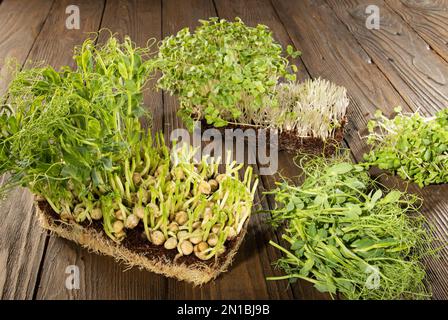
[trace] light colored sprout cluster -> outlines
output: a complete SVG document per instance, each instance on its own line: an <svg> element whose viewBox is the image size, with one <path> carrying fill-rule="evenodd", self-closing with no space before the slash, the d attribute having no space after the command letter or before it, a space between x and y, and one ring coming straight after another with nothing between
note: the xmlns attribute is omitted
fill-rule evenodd
<svg viewBox="0 0 448 320"><path fill-rule="evenodd" d="M345 115L349 101L344 87L338 86L326 80L320 78L313 80L307 80L301 83L292 82L282 83L277 85L274 95L264 99L264 107L260 109L253 107L252 102L250 98L244 99L239 106L243 113L239 118L237 122L251 124L262 127L275 128L281 131L293 131L296 136L307 137L317 137L324 140L334 137L335 129L341 126L341 120Z"/></svg>
<svg viewBox="0 0 448 320"><path fill-rule="evenodd" d="M132 157L124 162L122 174L110 175L110 190L82 196L71 193L70 200L64 203L52 201L46 198L60 214L61 218L67 220L74 220L79 223L88 220L102 220L105 232L116 241L122 241L131 229L140 228L142 233L152 244L163 247L168 250L177 250L177 257L194 254L198 259L207 260L218 256L226 251L226 242L235 239L241 232L251 213L254 194L257 186L257 181L252 185L252 167L247 168L241 180L239 176L242 165L228 159L223 173L218 172L220 160L204 156L200 161L195 161L195 150L190 146L184 145L179 148L174 148L171 155L160 137L154 148L149 137L135 146Z"/></svg>

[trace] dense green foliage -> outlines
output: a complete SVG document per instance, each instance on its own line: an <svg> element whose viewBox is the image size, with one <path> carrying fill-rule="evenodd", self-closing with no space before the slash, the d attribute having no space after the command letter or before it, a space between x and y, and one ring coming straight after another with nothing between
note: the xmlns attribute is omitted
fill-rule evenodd
<svg viewBox="0 0 448 320"><path fill-rule="evenodd" d="M436 116L431 118L426 118L417 113L410 115L403 115L398 107L398 114L392 119L388 119L379 112L376 115L376 119L369 121L368 128L370 133L367 142L372 146L372 150L363 156L367 166L377 166L381 169L385 169L397 174L402 178L415 182L421 187L428 185L448 182L448 108L438 112Z"/></svg>
<svg viewBox="0 0 448 320"><path fill-rule="evenodd" d="M264 96L272 94L280 78L294 80L295 76L292 71L298 71L295 65L290 66L286 57L282 56L283 49L273 38L272 33L266 26L248 27L238 18L233 22L211 17L208 21L201 20L201 25L195 29L193 33L187 28L181 30L177 34L164 39L161 46L157 61L158 68L162 71L162 75L158 83L159 87L178 95L181 104L180 115L190 129L193 124L193 119L206 119L208 123L218 127L226 125L228 118L237 119L241 114L241 110L237 106L246 94L253 100L253 105L261 108ZM286 55L295 57L300 54L288 46Z"/></svg>
<svg viewBox="0 0 448 320"><path fill-rule="evenodd" d="M121 44L112 36L105 45L95 47L93 38L86 40L83 45L77 48L74 56L76 68L63 67L59 72L48 66L27 69L16 74L7 92L8 108L4 108L0 115L0 174L9 171L13 174L9 183L19 183L30 186L32 190L52 198L63 198L68 196L68 184L81 194L91 188L107 188L107 174L120 169L115 168L114 164L130 155L130 147L140 139L141 132L138 118L145 114L142 104L142 89L152 71L151 62L142 60L149 50L134 47L129 37Z"/></svg>
<svg viewBox="0 0 448 320"><path fill-rule="evenodd" d="M202 261L225 253L225 243L239 235L250 215L256 184L252 187L252 168L247 169L243 181L239 177L240 165L228 161L223 174L218 172L219 162L204 158L197 164L194 160L194 151L186 146L171 153L159 133L154 140L140 122L142 116L147 115L142 106L142 90L154 69L154 60L146 58L150 48L136 48L128 37L121 43L112 36L103 46L95 46L92 39L86 40L83 45L75 50L76 69L65 67L59 72L50 67L36 67L17 73L7 94L9 104L0 110L0 173L11 172L11 177L5 187L20 184L27 187L42 200L47 201L63 221L80 224L85 221L102 220L105 233L115 241L122 241L131 229L140 228L152 244L178 251L178 256L193 254Z"/></svg>
<svg viewBox="0 0 448 320"><path fill-rule="evenodd" d="M369 176L363 166L353 164L346 156L331 159L326 159L321 157L303 158L300 165L304 173L304 182L299 188L282 181L274 192L278 208L272 211L272 221L275 226L286 226L282 237L287 244L283 247L273 242L270 243L283 252L285 256L278 260L277 264L287 275L268 278L272 280L287 279L293 282L300 278L310 282L320 291L334 295L339 293L349 299L415 299L426 298L430 296L424 284L425 271L420 263L424 245L430 246L431 238L426 230L424 217L415 213L418 208L418 200L415 196L395 190L386 190L379 187Z"/></svg>

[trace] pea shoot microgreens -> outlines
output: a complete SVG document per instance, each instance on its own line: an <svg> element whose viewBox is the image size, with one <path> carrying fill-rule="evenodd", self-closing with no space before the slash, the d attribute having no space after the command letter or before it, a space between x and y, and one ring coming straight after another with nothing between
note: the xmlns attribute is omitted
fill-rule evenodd
<svg viewBox="0 0 448 320"><path fill-rule="evenodd" d="M140 122L142 116L149 117L142 104L142 89L154 73L154 62L150 48L137 48L127 36L122 43L112 36L104 45L95 45L95 39L89 39L75 49L76 68L63 67L59 72L50 67L36 67L17 72L7 93L8 104L0 109L0 174L10 171L11 177L3 189L17 185L28 187L41 201L46 200L63 221L79 224L102 220L105 233L115 241L123 240L130 229L139 228L152 244L178 251L178 256L194 254L198 259L207 260L226 252L226 242L236 238L241 232L250 215L257 181L252 178L252 168L247 168L243 179L239 179L240 164L228 161L223 173L218 172L219 160L203 158L198 164L194 160L194 151L187 147L177 148L171 154L160 133L153 139Z"/></svg>
<svg viewBox="0 0 448 320"><path fill-rule="evenodd" d="M424 117L417 113L409 115L403 114L400 108L396 108L397 115L393 119L389 119L378 111L374 120L368 122L369 135L366 142L372 146L371 151L364 155L365 165L370 166L377 166L381 169L389 170L404 179L412 181L423 187L432 184L448 183L448 108L437 113L435 117Z"/></svg>
<svg viewBox="0 0 448 320"><path fill-rule="evenodd" d="M285 255L275 263L287 275L267 278L271 280L287 279L291 282L301 279L311 282L320 292L327 292L334 296L340 294L349 299L422 299L430 297L430 292L424 285L425 271L420 261L423 255L431 252L423 249L424 245L429 246L432 240L423 216L416 213L419 207L419 200L416 196L395 190L387 190L371 179L363 166L352 163L346 155L341 155L331 159L326 159L319 156L304 156L298 165L303 169L304 183L298 187L290 184L286 181L279 183L279 187L273 192L279 207L272 211L272 224L277 227L284 226L283 236L284 246L270 241L271 245L280 250Z"/></svg>

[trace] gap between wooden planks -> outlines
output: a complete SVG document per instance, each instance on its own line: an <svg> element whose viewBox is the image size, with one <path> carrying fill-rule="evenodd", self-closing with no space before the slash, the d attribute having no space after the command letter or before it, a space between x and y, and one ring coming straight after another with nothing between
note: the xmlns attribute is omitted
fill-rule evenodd
<svg viewBox="0 0 448 320"><path fill-rule="evenodd" d="M2 222L0 226L0 271L0 299L28 299L32 298L37 277L39 266L45 246L45 236L41 231L36 222L31 196L28 190L20 188L16 188L9 192L6 199L0 200L0 215ZM48 17L53 1L30 2L6 0L0 4L0 28L2 32L0 36L0 97L4 94L11 78L6 63L8 58L15 58L19 67L23 66L29 55L36 38L40 34L42 26ZM4 177L0 177L0 184L2 183Z"/></svg>
<svg viewBox="0 0 448 320"><path fill-rule="evenodd" d="M293 3L285 0L273 0L272 3L279 14L296 46L304 52L302 59L311 75L318 75L345 86L351 98L349 117L350 121L346 137L346 141L358 161L362 159L362 155L367 149L365 141L360 138L368 120L376 109L380 109L387 115L391 114L394 106L401 105L408 111L413 110L402 98L403 92L397 92L397 87L392 84L390 79L396 79L398 71L384 65L376 65L382 61L376 61L364 48L359 35L350 33L354 30L362 31L360 24L364 22L357 18L358 26L347 27L324 1L302 1ZM448 206L443 196L447 194L448 189L446 185L430 187L420 190L411 183L409 190L420 194L425 200L422 212L436 227L436 235L445 241L447 236ZM433 287L435 299L447 298L448 294L447 268L448 262L448 250L442 250L440 259L435 261L426 261L428 276ZM376 44L394 48L397 44L383 40ZM307 12L311 14L299 15L295 13ZM439 56L434 63L440 64ZM352 5L356 7L356 1L351 1ZM432 59L425 56L418 59ZM428 61L423 63L433 63Z"/></svg>

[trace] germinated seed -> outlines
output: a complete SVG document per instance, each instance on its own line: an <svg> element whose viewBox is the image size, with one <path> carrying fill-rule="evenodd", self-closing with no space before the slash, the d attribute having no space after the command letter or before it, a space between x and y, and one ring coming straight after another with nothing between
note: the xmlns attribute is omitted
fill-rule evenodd
<svg viewBox="0 0 448 320"><path fill-rule="evenodd" d="M63 210L60 215L61 219L66 221L71 220L73 220L73 218L70 212L69 212L65 210Z"/></svg>
<svg viewBox="0 0 448 320"><path fill-rule="evenodd" d="M138 225L139 221L139 219L136 215L132 214L126 218L126 220L125 227L129 229L133 229L134 228Z"/></svg>
<svg viewBox="0 0 448 320"><path fill-rule="evenodd" d="M102 218L102 210L99 208L94 208L91 213L90 215L92 219L97 220L103 219Z"/></svg>
<svg viewBox="0 0 448 320"><path fill-rule="evenodd" d="M197 229L201 227L201 221L197 221L193 223L192 226L193 229Z"/></svg>
<svg viewBox="0 0 448 320"><path fill-rule="evenodd" d="M175 169L174 167L172 174L174 178L178 180L182 180L185 179L185 175L183 169L180 167L176 167Z"/></svg>
<svg viewBox="0 0 448 320"><path fill-rule="evenodd" d="M125 216L122 210L120 209L114 212L116 213L114 214L116 218L116 219L123 220L125 219Z"/></svg>
<svg viewBox="0 0 448 320"><path fill-rule="evenodd" d="M157 230L151 233L151 241L156 245L161 245L165 242L165 238L163 233L161 231Z"/></svg>
<svg viewBox="0 0 448 320"><path fill-rule="evenodd" d="M198 244L202 241L202 237L198 236L192 236L194 237L190 237L189 240L194 244Z"/></svg>
<svg viewBox="0 0 448 320"><path fill-rule="evenodd" d="M207 240L207 242L210 246L215 247L218 242L218 237L215 233L211 233L213 234L210 234Z"/></svg>
<svg viewBox="0 0 448 320"><path fill-rule="evenodd" d="M203 194L205 194L207 195L211 193L211 188L210 184L206 181L201 181L198 187L198 191Z"/></svg>
<svg viewBox="0 0 448 320"><path fill-rule="evenodd" d="M184 240L180 245L180 249L181 249L183 255L189 255L193 252L194 248L192 243L189 241L188 240Z"/></svg>
<svg viewBox="0 0 448 320"><path fill-rule="evenodd" d="M211 190L212 192L216 191L218 189L219 185L217 181L213 179L210 179L208 182L209 186L210 184Z"/></svg>
<svg viewBox="0 0 448 320"><path fill-rule="evenodd" d="M74 210L75 217L76 216L77 216L86 210L85 209L83 206L79 205L77 205Z"/></svg>
<svg viewBox="0 0 448 320"><path fill-rule="evenodd" d="M219 233L220 229L221 229L221 225L220 224L217 224L213 225L211 229L212 233L216 234Z"/></svg>
<svg viewBox="0 0 448 320"><path fill-rule="evenodd" d="M134 185L139 185L141 183L142 179L142 177L140 173L136 172L132 175L134 176L132 177Z"/></svg>
<svg viewBox="0 0 448 320"><path fill-rule="evenodd" d="M180 211L175 214L175 221L180 225L184 225L188 220L188 214L184 211Z"/></svg>
<svg viewBox="0 0 448 320"><path fill-rule="evenodd" d="M126 232L125 234L124 230L121 231L117 233L115 233L115 237L118 239L122 239L126 236Z"/></svg>
<svg viewBox="0 0 448 320"><path fill-rule="evenodd" d="M144 208L142 207L135 207L133 211L134 215L140 219L143 219L144 217L145 211L144 213Z"/></svg>
<svg viewBox="0 0 448 320"><path fill-rule="evenodd" d="M177 223L175 222L171 222L168 227L168 230L175 233L179 230L179 227Z"/></svg>
<svg viewBox="0 0 448 320"><path fill-rule="evenodd" d="M176 248L178 243L177 239L175 237L171 237L167 239L164 244L165 249L171 250Z"/></svg>
<svg viewBox="0 0 448 320"><path fill-rule="evenodd" d="M227 239L230 240L234 239L235 238L237 234L235 228L233 227L228 227L229 232L228 233Z"/></svg>
<svg viewBox="0 0 448 320"><path fill-rule="evenodd" d="M202 252L201 252L198 250L197 249L194 253L196 257L200 259L201 260L207 260L207 259L206 255Z"/></svg>
<svg viewBox="0 0 448 320"><path fill-rule="evenodd" d="M215 179L219 184L223 182L222 181L228 176L225 174L219 174Z"/></svg>
<svg viewBox="0 0 448 320"><path fill-rule="evenodd" d="M203 241L201 242L197 245L198 249L200 252L205 251L209 247L207 243Z"/></svg>
<svg viewBox="0 0 448 320"><path fill-rule="evenodd" d="M113 227L114 233L118 233L122 231L124 227L124 225L122 221L120 220L118 220L113 223Z"/></svg>
<svg viewBox="0 0 448 320"><path fill-rule="evenodd" d="M157 205L152 203L150 203L147 205L148 211L149 209L150 214L154 215L155 217L159 217L161 214L159 209Z"/></svg>
<svg viewBox="0 0 448 320"><path fill-rule="evenodd" d="M179 231L177 234L177 238L180 240L184 239L184 238L188 237L189 233L190 232L186 231L182 230L183 231Z"/></svg>

